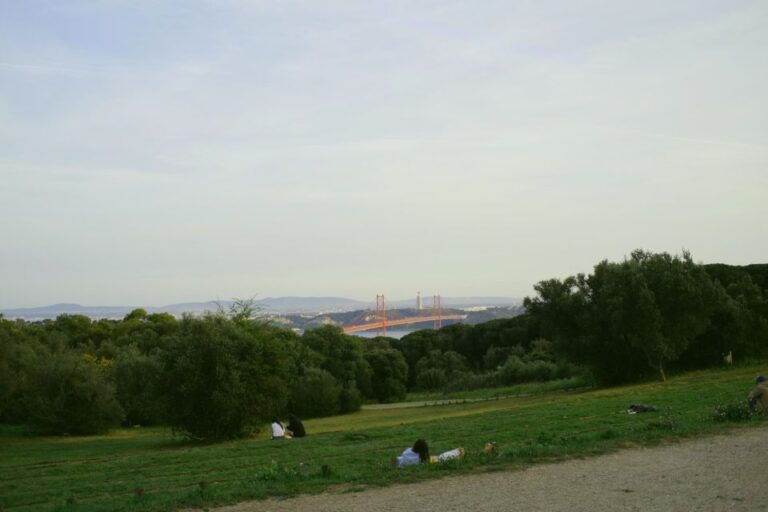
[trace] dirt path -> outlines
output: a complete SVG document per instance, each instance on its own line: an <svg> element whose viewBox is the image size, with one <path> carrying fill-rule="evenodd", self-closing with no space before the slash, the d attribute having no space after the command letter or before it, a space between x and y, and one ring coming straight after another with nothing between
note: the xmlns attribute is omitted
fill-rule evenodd
<svg viewBox="0 0 768 512"><path fill-rule="evenodd" d="M722 436L704 438L656 448L627 450L600 457L532 467L526 470L450 477L438 480L344 494L326 493L279 500L248 502L218 509L218 512L280 512L297 511L330 512L362 511L367 512L400 511L404 512L497 511L581 511L598 512L633 511L768 511L768 482L765 477L768 460L768 428L757 428Z"/></svg>

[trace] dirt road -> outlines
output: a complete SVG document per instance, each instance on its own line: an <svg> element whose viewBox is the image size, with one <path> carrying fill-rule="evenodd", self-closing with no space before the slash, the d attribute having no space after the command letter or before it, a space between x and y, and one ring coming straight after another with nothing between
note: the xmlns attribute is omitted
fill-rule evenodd
<svg viewBox="0 0 768 512"><path fill-rule="evenodd" d="M217 512L277 512L300 511L323 512L378 512L523 511L578 511L601 512L630 511L768 511L768 480L765 473L768 460L768 428L757 428L722 436L703 438L655 448L626 450L610 455L538 466L518 471L448 477L444 479L343 494L326 493L279 500L248 502L222 508Z"/></svg>

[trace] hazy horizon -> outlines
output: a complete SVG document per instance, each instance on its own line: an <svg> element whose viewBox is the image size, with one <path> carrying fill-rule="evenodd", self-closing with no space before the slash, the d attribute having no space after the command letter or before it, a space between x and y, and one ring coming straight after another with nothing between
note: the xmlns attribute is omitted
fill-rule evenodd
<svg viewBox="0 0 768 512"><path fill-rule="evenodd" d="M109 308L140 307L159 308L189 304L204 304L221 302L227 304L234 300L245 299L250 297L234 297L230 298L217 298L205 300L185 300L159 304L147 303L135 303L86 304L74 302L62 302L22 306L0 306L0 310L15 310L44 308L54 306L77 306L85 308ZM300 299L304 300L321 299L342 299L375 305L376 301L375 296L371 298L360 298L331 295L305 296L297 296L252 297L258 302L273 299ZM447 300L482 299L505 299L522 301L525 297L507 296L481 296L441 296L443 301ZM416 295L412 297L386 297L387 304L400 303L410 301L416 302ZM426 307L432 303L433 297L429 296L421 296Z"/></svg>
<svg viewBox="0 0 768 512"><path fill-rule="evenodd" d="M0 18L0 308L21 308L61 303L162 305L221 297L334 296L370 301L378 293L397 298L416 295L525 297L537 281L589 271L602 259L620 260L635 249L675 253L688 249L697 263L763 263L768 252L768 65L768 3L763 1L683 0L678 2L613 0L511 2L442 0L377 2L258 2L234 0L58 2L3 2Z"/></svg>

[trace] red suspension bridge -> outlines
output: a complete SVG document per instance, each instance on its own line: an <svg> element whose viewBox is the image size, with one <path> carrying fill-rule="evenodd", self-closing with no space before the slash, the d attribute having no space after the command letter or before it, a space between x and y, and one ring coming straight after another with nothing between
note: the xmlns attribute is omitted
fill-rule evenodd
<svg viewBox="0 0 768 512"><path fill-rule="evenodd" d="M388 327L429 322L432 322L435 329L440 328L443 321L460 321L465 319L467 315L454 313L446 314L442 313L441 299L439 295L433 296L432 308L424 310L424 314L420 315L398 318L387 318L387 312L384 295L376 295L376 307L375 314L372 321L367 321L369 317L366 318L364 323L349 325L343 327L344 333L351 333L372 330L376 330L379 335L386 336ZM421 311L421 302L420 297L417 300L417 310Z"/></svg>

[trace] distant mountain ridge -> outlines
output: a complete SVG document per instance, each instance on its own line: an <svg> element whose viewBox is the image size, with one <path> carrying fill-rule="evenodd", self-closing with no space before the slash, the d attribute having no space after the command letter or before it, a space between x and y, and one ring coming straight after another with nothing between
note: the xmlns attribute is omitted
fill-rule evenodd
<svg viewBox="0 0 768 512"><path fill-rule="evenodd" d="M62 314L78 314L97 319L103 318L120 319L136 308L142 308L151 313L168 313L178 316L184 313L198 314L217 311L222 307L225 311L233 301L208 301L179 303L159 307L137 306L86 306L70 303L62 303L38 307L0 309L0 313L9 319L20 318L30 320L52 319ZM290 313L294 314L351 311L371 308L375 307L373 301L368 302L339 297L303 297L287 296L285 297L269 297L255 301L254 305L265 313L283 314ZM508 306L520 304L520 299L509 297L442 297L441 302L442 306L455 308L485 306ZM415 306L415 299L390 301L386 304L388 308L406 308ZM424 308L431 308L432 297L424 297Z"/></svg>

